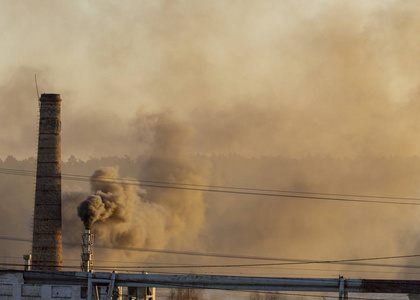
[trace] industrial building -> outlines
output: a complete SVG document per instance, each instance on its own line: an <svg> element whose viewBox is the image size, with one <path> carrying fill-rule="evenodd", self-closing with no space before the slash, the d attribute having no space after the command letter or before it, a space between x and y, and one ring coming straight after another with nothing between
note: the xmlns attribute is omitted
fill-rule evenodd
<svg viewBox="0 0 420 300"><path fill-rule="evenodd" d="M112 299L117 300L138 300L142 299L147 300L155 300L155 289L141 286L116 286L116 273L102 273L102 278L97 278L90 272L79 272L23 271L10 271L0 271L0 300L35 300L39 299L46 300L79 300L87 299L108 300Z"/></svg>

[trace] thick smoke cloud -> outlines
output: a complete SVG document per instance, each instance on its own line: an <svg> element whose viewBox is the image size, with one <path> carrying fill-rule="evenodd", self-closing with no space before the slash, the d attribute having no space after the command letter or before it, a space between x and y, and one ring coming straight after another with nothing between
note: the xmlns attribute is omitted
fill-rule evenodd
<svg viewBox="0 0 420 300"><path fill-rule="evenodd" d="M108 181L118 180L118 174L117 169L104 169L98 170L91 176L91 188L95 193L90 196L78 206L78 215L81 219L86 229L90 229L93 224L98 221L106 221L108 220L116 222L126 222L130 212L132 210L133 194L132 188L127 188L126 186L115 183L104 183Z"/></svg>
<svg viewBox="0 0 420 300"><path fill-rule="evenodd" d="M0 25L5 28L3 42L0 98L3 108L0 112L0 158L12 154L20 158L33 156L36 148L36 101L27 103L35 93L33 73L37 72L40 91L62 93L63 116L62 149L65 160L73 154L87 162L69 160L65 165L69 173L90 175L104 166L120 166L120 174L114 169L101 170L111 177L125 177L169 182L240 186L289 190L372 195L393 195L418 198L419 121L419 48L420 8L416 1L371 1L365 3L350 1L215 1L145 1L119 5L104 0L99 6L87 1L28 3L10 2L2 7ZM112 183L108 186L93 187L92 192L108 203L119 204L113 212L133 210L119 218L113 214L93 226L97 239L105 244L185 249L254 255L328 259L361 257L418 252L417 210L407 206L363 206L245 198L147 188L141 189ZM76 206L86 199L88 187L66 182L64 231L69 240L78 243L81 223L76 214ZM3 185L4 229L15 219L30 219L31 206L23 214L15 205L28 206L31 189L22 194L18 183L8 182ZM105 159L110 154L121 158ZM327 274L336 277L338 270Z"/></svg>
<svg viewBox="0 0 420 300"><path fill-rule="evenodd" d="M165 223L165 217L167 214L164 207L149 203L144 202L140 196L144 192L132 185L119 182L118 168L105 168L95 171L91 178L91 188L94 193L91 195L78 206L78 214L87 229L91 229L92 225L96 222L93 232L97 233L98 241L106 245L112 245L135 246L140 247L149 246L146 241L149 240L165 240L163 227ZM160 238L157 239L151 238L154 231L161 233ZM156 218L161 221L155 223ZM161 247L165 245L157 245Z"/></svg>
<svg viewBox="0 0 420 300"><path fill-rule="evenodd" d="M329 155L342 157L362 155L416 155L420 149L417 136L418 90L420 79L417 70L419 66L417 36L420 11L415 1L405 1L403 6L395 2L371 1L367 4L348 1L276 1L266 0L255 2L196 1L191 2L146 1L118 7L109 0L105 6L77 1L58 6L52 1L46 1L50 5L22 7L19 3L9 3L3 8L1 22L10 38L4 40L3 71L6 79L0 90L5 124L2 128L0 157L6 158L13 150L22 158L33 155L36 142L28 134L35 107L20 105L18 111L12 107L35 94L32 70L38 73L40 92L59 92L63 99L63 159L73 155L84 158L113 155L129 155L134 157L144 153L144 147L136 138L132 125L137 110L153 112L172 109L182 121L195 131L189 145L191 152L208 153L236 153L247 156L282 155L301 158L310 155ZM25 47L18 47L19 37L25 37ZM104 132L106 139L95 138L98 131ZM20 115L9 122L8 116ZM16 72L23 69L32 72Z"/></svg>
<svg viewBox="0 0 420 300"><path fill-rule="evenodd" d="M96 170L90 180L92 194L79 204L77 209L78 215L87 229L92 228L99 242L106 245L139 247L162 248L166 246L176 247L197 244L197 236L201 229L204 219L204 203L200 192L159 189L141 189L132 181L125 181L120 179L118 169L109 167ZM185 152L184 144L188 136L188 130L171 117L169 113L139 116L137 124L142 139L147 139L150 147L150 154L145 160L138 176L157 182L175 182L179 184L204 184L202 176L203 170L199 170L192 164L190 155ZM66 197L66 201L73 203L81 198L79 193L69 193ZM68 226L73 226L74 219L70 218Z"/></svg>

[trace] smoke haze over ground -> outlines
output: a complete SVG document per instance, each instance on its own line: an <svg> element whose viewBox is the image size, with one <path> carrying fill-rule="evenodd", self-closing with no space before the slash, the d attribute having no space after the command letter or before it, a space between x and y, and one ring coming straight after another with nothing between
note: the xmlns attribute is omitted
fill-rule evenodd
<svg viewBox="0 0 420 300"><path fill-rule="evenodd" d="M418 209L414 206L339 202L309 199L281 198L159 189L146 186L140 190L136 187L112 183L94 187L91 191L100 191L109 198L119 196L120 217L97 223L92 227L98 245L106 245L114 247L147 248L257 256L323 260L413 254L418 253ZM335 193L410 197L417 195L420 170L420 161L416 158L382 158L362 157L355 159L339 159L315 157L298 160L280 157L246 158L239 156L189 156L189 160L198 170L207 168L207 184ZM370 267L342 265L323 266L303 265L253 268L169 269L169 272L192 272L220 274L283 276L305 276L334 277L339 274L349 277L398 278L417 278L415 270L398 267ZM1 216L3 236L29 237L32 208L32 192L31 177L22 177L2 174L1 189L3 193ZM163 264L227 264L254 263L258 261L223 259L131 251L111 250L96 248L94 255L96 265L125 266ZM65 180L63 203L63 239L65 243L74 243L74 247L65 246L64 255L67 265L78 265L80 236L83 231L83 224L77 216L77 207L89 194L89 190L80 183ZM143 167L151 162L149 158L135 160L108 157L86 161L64 162L63 173L83 174L87 170L96 170L105 165L120 165L119 175L113 168L102 170L99 174L116 177L147 178ZM21 242L10 242L2 245L1 252L8 257L15 257L17 253L26 251ZM10 158L2 163L2 167L30 169L31 161L14 161ZM409 262L402 260L380 261L385 264L404 265ZM204 174L198 173L183 183L194 182ZM177 170L168 167L167 175ZM9 224L16 224L8 230ZM73 192L79 189L84 192Z"/></svg>
<svg viewBox="0 0 420 300"><path fill-rule="evenodd" d="M371 1L367 4L351 1L264 1L126 1L124 6L111 1L31 2L11 2L3 5L0 20L2 39L0 98L0 165L4 168L35 169L37 130L37 101L33 75L37 73L40 92L62 94L62 133L63 173L137 179L187 184L232 186L308 192L389 196L419 198L420 160L419 50L420 8L416 1ZM63 180L64 241L79 244L83 226L77 215L77 206L91 194L112 200L112 214L92 227L99 244L139 248L143 247L306 259L333 259L400 255L420 253L418 206L350 203L199 192L129 186L122 184L99 185ZM294 276L404 278L419 279L416 269L409 270L399 267L377 268L337 265L327 266L300 266L298 271L286 267L223 269L186 269L170 271L246 275ZM2 235L30 237L34 178L0 174ZM99 263L106 258L146 265L157 263L196 264L250 262L185 256L169 256L140 252L97 249L94 256ZM0 254L9 257L30 251L17 242L1 243ZM69 264L78 265L79 246L64 248ZM418 265L417 261L395 260L381 263Z"/></svg>

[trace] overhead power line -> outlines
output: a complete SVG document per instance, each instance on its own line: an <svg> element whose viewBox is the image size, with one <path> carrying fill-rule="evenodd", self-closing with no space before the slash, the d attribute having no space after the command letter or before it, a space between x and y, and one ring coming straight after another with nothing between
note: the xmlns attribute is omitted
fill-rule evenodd
<svg viewBox="0 0 420 300"><path fill-rule="evenodd" d="M180 268L222 268L245 267L283 266L318 264L345 264L369 266L381 267L420 268L420 266L389 265L375 264L365 264L365 262L370 261L387 260L413 258L420 257L420 254L390 256L363 258L328 260L308 260L288 258L280 258L236 255L198 252L171 250L164 250L139 248L116 247L101 245L95 245L96 248L131 251L151 252L167 254L188 255L208 257L257 260L263 260L276 261L278 262L266 263L238 264L229 264L185 265L175 265L157 266L153 265L145 266L126 266L112 267L123 269L127 268L131 269L140 268L157 269ZM10 237L0 236L0 240L9 240L23 242L31 242L31 239L27 238ZM67 243L63 243L64 246L80 246L79 244Z"/></svg>
<svg viewBox="0 0 420 300"><path fill-rule="evenodd" d="M162 269L177 268L175 269L184 268L226 268L249 267L257 267L274 266L297 265L320 264L338 264L352 262L357 262L370 261L383 260L396 259L407 258L420 257L420 253L416 255L410 255L396 256L382 257L364 258L350 259L330 260L326 260L300 261L289 262L273 263L265 263L243 264L217 264L195 265L177 265L157 266L153 265L133 266L118 266L115 268L122 269Z"/></svg>
<svg viewBox="0 0 420 300"><path fill-rule="evenodd" d="M420 198L389 197L383 196L360 195L348 194L334 194L310 192L285 191L277 190L236 187L191 184L168 182L144 180L127 179L117 178L97 178L93 179L89 176L84 175L62 174L61 178L64 180L69 180L85 182L92 182L114 183L144 187L167 189L183 190L203 192L221 193L254 196L272 197L281 198L291 198L315 200L356 203L380 204L409 205L420 206ZM36 171L0 168L0 174L23 176L36 176ZM369 199L384 199L393 200L414 201L416 202L387 201L381 200L367 200ZM330 196L332 197L321 197L321 195ZM332 196L341 196L339 198Z"/></svg>
<svg viewBox="0 0 420 300"><path fill-rule="evenodd" d="M193 187L199 187L212 188L223 189L242 190L249 191L272 192L281 193L302 194L313 195L336 196L341 196L363 198L388 199L393 200L405 200L420 201L420 198L406 197L393 197L389 196L367 195L354 194L334 193L309 192L307 191L298 191L282 190L272 189L252 188L233 186L209 185L194 184L188 183L167 182L163 181L153 181L144 179L140 179L114 178L103 178L104 181L111 182L119 182L140 184L147 183L160 184L180 186ZM10 174L11 175L36 176L36 171L13 169L0 168L0 173ZM70 174L62 174L63 179L71 180L72 178L77 179L86 179L86 181L91 181L91 176L84 175Z"/></svg>

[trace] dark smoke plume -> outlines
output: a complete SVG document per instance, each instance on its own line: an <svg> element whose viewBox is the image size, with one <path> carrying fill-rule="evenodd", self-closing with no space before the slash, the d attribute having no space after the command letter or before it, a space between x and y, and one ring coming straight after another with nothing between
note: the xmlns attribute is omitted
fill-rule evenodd
<svg viewBox="0 0 420 300"><path fill-rule="evenodd" d="M118 169L112 168L104 168L96 171L91 178L91 187L94 194L91 195L77 207L78 215L83 222L86 229L90 229L95 222L100 221L104 221L108 219L115 220L122 222L127 221L127 209L131 207L132 201L131 197L129 196L132 189L123 184L113 183L112 180L118 179Z"/></svg>
<svg viewBox="0 0 420 300"><path fill-rule="evenodd" d="M106 198L106 194L99 193L94 195L91 195L84 201L78 206L78 215L83 222L86 229L90 229L93 224L98 220L106 219L112 212L116 205L112 205L110 201Z"/></svg>
<svg viewBox="0 0 420 300"><path fill-rule="evenodd" d="M139 186L128 184L120 180L118 168L109 167L97 170L92 176L90 181L92 194L78 205L78 214L86 228L92 228L97 240L108 245L161 248L166 246L175 247L197 244L197 238L204 223L205 208L202 192L184 190L139 188ZM150 154L142 165L139 176L150 180L166 182L174 182L186 184L205 184L202 175L205 168L195 166L186 150L185 145L190 135L190 131L176 120L172 114L167 113L140 115L136 123L141 133L139 137L150 149ZM79 199L79 195L75 193L70 198Z"/></svg>
<svg viewBox="0 0 420 300"><path fill-rule="evenodd" d="M60 92L63 97L63 159L73 154L82 159L112 155L141 157L141 163L91 159L79 169L80 163L62 165L64 174L89 174L103 166L120 166L121 176L173 182L353 194L419 198L420 164L417 156L420 152L420 71L418 34L420 27L420 7L417 1L339 1L327 0L305 1L139 1L123 6L104 0L108 5L95 6L81 0L57 4L47 0L48 6L10 0L2 6L0 22L5 31L2 71L0 123L0 157L5 168L34 169L35 164L25 165L5 158L10 154L20 159L35 155L37 118L33 74L37 72L40 92ZM147 193L119 186L124 192L111 194L129 198L117 205L133 202L124 219L118 219L117 209L105 220L100 212L93 227L98 243L174 249L189 249L265 256L319 259L370 257L419 253L419 211L409 206L362 205L257 199L253 201L232 195L199 194L147 189ZM4 235L30 236L30 225L32 190L31 182L2 175L0 218ZM63 202L66 207L76 203L71 209L63 209L69 225L62 229L75 232L75 242L79 243L82 224L75 213L77 205L88 197L80 192L90 189L64 181L69 193ZM174 133L174 122L158 113L171 109L177 112L184 129ZM190 153L201 153L208 168L196 167ZM103 201L110 191L103 187L92 190ZM16 254L6 242L1 255ZM138 109L156 114L138 117L133 113Z"/></svg>

